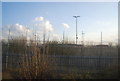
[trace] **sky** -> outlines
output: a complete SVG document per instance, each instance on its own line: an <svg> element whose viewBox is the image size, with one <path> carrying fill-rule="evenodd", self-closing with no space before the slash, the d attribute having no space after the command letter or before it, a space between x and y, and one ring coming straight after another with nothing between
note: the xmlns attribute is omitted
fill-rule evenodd
<svg viewBox="0 0 120 81"><path fill-rule="evenodd" d="M23 32L26 36L26 31L28 30L27 34L29 38L32 38L34 33L32 32L36 32L37 35L42 38L43 36L43 32L46 31L46 39L49 35L51 40L59 40L59 41L63 40L63 30L65 33L65 38L66 40L75 41L76 27L76 22L74 17L72 16L77 15L79 15L80 16L77 21L78 29L78 43L81 43L82 39L82 30L85 34L84 35L84 41L95 42L99 43L100 41L101 36L100 36L102 31L103 38L103 42L105 43L112 42L117 42L118 40L118 3L116 2L10 2L3 2L2 5L2 32L3 30L2 36L3 38L7 38L8 32L8 28L10 28L11 34L12 35L14 36L19 35Z"/></svg>
<svg viewBox="0 0 120 81"><path fill-rule="evenodd" d="M52 2L118 2L120 0L2 0L0 1L7 2L49 2L47 1Z"/></svg>
<svg viewBox="0 0 120 81"><path fill-rule="evenodd" d="M0 21L3 21L2 20L2 3L0 1ZM0 28L2 24L2 23L3 22L0 22Z"/></svg>

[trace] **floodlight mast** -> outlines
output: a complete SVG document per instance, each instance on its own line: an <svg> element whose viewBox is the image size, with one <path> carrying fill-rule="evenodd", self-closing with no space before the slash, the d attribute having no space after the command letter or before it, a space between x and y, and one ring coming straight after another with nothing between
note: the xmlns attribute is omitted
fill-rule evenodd
<svg viewBox="0 0 120 81"><path fill-rule="evenodd" d="M72 17L76 18L76 45L77 43L77 38L78 40L77 31L77 18L81 16L74 16Z"/></svg>

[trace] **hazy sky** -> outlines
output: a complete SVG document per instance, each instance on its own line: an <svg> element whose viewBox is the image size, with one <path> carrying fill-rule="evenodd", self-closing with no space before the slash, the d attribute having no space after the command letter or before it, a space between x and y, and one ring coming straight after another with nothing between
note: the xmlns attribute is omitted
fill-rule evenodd
<svg viewBox="0 0 120 81"><path fill-rule="evenodd" d="M2 18L3 32L3 37L8 34L8 29L6 28L10 27L11 28L11 32L14 31L12 34L15 35L19 32L24 32L22 31L26 29L26 26L29 30L28 34L32 34L30 33L33 32L33 28L35 28L37 33L38 34L42 36L44 27L46 29L46 33L49 35L50 33L51 39L63 40L62 39L62 35L64 30L65 31L65 35L68 40L75 40L75 26L76 26L74 15L78 15L81 17L79 18L78 19L78 41L80 42L82 39L82 30L85 34L84 37L85 41L89 41L100 42L100 33L103 32L103 41L106 42L117 42L118 34L118 3L116 2L36 2L25 2L21 3L21 2L8 3L3 2L2 5Z"/></svg>

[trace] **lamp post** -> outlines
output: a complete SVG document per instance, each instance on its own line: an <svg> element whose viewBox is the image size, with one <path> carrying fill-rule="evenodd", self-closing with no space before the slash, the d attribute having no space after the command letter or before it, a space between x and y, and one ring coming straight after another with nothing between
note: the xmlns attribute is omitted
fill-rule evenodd
<svg viewBox="0 0 120 81"><path fill-rule="evenodd" d="M76 45L77 43L77 38L78 40L77 33L77 18L81 16L74 16L72 17L76 18Z"/></svg>

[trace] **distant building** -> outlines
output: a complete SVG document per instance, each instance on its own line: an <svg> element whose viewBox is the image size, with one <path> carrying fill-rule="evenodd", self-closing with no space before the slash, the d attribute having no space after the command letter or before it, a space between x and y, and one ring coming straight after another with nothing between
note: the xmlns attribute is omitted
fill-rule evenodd
<svg viewBox="0 0 120 81"><path fill-rule="evenodd" d="M72 44L57 44L57 46L61 46L70 47L82 47L83 45L78 44L80 45Z"/></svg>
<svg viewBox="0 0 120 81"><path fill-rule="evenodd" d="M98 47L102 47L100 46L105 47L110 47L107 45L95 45Z"/></svg>

